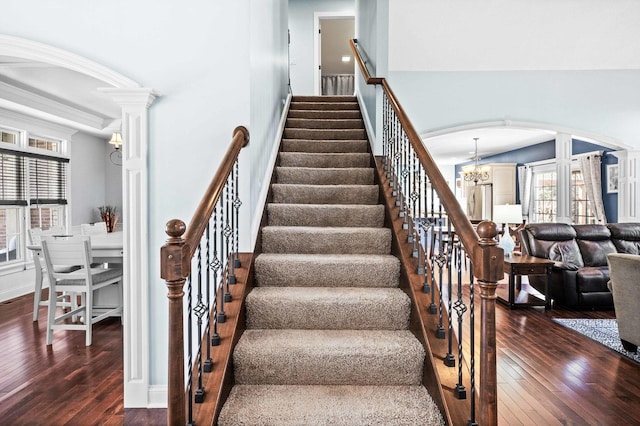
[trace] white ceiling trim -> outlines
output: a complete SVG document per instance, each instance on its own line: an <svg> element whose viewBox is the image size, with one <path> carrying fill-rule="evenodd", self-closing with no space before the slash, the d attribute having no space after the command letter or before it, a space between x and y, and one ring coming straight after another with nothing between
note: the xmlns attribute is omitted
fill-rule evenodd
<svg viewBox="0 0 640 426"><path fill-rule="evenodd" d="M111 120L105 121L104 117L94 115L43 96L14 86L0 80L0 99L43 113L51 114L57 117L87 126L95 131L102 131Z"/></svg>
<svg viewBox="0 0 640 426"><path fill-rule="evenodd" d="M102 81L106 84L119 88L136 88L141 86L138 83L106 67L75 54L44 44L33 41L6 35L0 35L0 56L4 55L24 59L41 62L69 69L92 77Z"/></svg>

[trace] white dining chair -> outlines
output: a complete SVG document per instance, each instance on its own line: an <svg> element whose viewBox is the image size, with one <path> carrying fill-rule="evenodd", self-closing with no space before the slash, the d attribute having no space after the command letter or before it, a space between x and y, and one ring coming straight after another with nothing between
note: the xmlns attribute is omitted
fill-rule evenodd
<svg viewBox="0 0 640 426"><path fill-rule="evenodd" d="M81 224L81 229L82 235L89 235L106 234L107 232L106 222L99 222L92 224Z"/></svg>
<svg viewBox="0 0 640 426"><path fill-rule="evenodd" d="M33 252L33 258L35 274L34 298L33 321L38 321L39 315L39 306L48 306L48 298L43 298L43 280L46 275L46 271L45 260L41 253ZM35 246L41 246L41 240L43 235L61 235L65 232L63 226L56 226L44 231L38 227L29 229L28 234L30 245ZM70 299L68 295L61 294L56 296L58 297L60 306L71 306ZM80 268L77 266L57 266L57 272L69 272Z"/></svg>
<svg viewBox="0 0 640 426"><path fill-rule="evenodd" d="M50 294L48 306L47 345L51 345L53 341L53 331L58 329L75 330L85 330L85 346L90 346L92 342L92 325L108 317L115 316L122 316L122 267L92 267L91 243L88 236L57 238L44 236L41 241L50 284ZM115 306L94 306L94 291L108 286L116 286L117 300ZM58 292L67 292L81 295L80 303L69 311L57 315L58 301L54 295ZM70 272L56 272L55 268L60 265L77 265L81 268ZM79 315L83 317L82 323L78 323L72 320Z"/></svg>

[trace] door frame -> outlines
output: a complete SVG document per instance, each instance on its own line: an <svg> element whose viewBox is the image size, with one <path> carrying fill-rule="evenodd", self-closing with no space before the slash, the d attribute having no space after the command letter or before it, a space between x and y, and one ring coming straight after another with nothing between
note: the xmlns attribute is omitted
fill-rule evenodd
<svg viewBox="0 0 640 426"><path fill-rule="evenodd" d="M350 14L345 12L314 12L314 63L313 67L314 79L314 95L318 96L321 95L321 71L320 67L321 63L321 50L320 23L321 19L354 19L354 26L355 24L355 13Z"/></svg>

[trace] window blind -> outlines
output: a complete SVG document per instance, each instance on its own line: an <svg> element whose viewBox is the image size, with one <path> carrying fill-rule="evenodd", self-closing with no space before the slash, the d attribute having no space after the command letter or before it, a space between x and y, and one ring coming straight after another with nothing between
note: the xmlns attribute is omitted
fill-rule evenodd
<svg viewBox="0 0 640 426"><path fill-rule="evenodd" d="M31 156L28 158L29 168L29 200L31 204L67 204L67 190L66 185L67 177L67 166L68 160L64 159L42 156Z"/></svg>
<svg viewBox="0 0 640 426"><path fill-rule="evenodd" d="M10 151L0 150L0 205L27 205L25 182L25 166L24 157L15 153Z"/></svg>

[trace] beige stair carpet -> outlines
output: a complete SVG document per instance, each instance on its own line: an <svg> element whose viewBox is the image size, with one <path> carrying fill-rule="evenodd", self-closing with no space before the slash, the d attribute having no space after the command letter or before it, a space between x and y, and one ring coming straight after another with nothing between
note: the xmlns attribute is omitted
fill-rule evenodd
<svg viewBox="0 0 640 426"><path fill-rule="evenodd" d="M409 297L399 288L400 261L391 254L391 230L384 227L385 209L379 202L379 189L374 183L373 164L356 98L347 96L329 97L293 97L284 133L270 202L267 206L268 224L262 228L262 253L255 258L255 287L246 297L246 329L235 348L233 358L235 384L219 416L219 425L442 425L443 417L422 383L425 349L408 329L411 304Z"/></svg>

